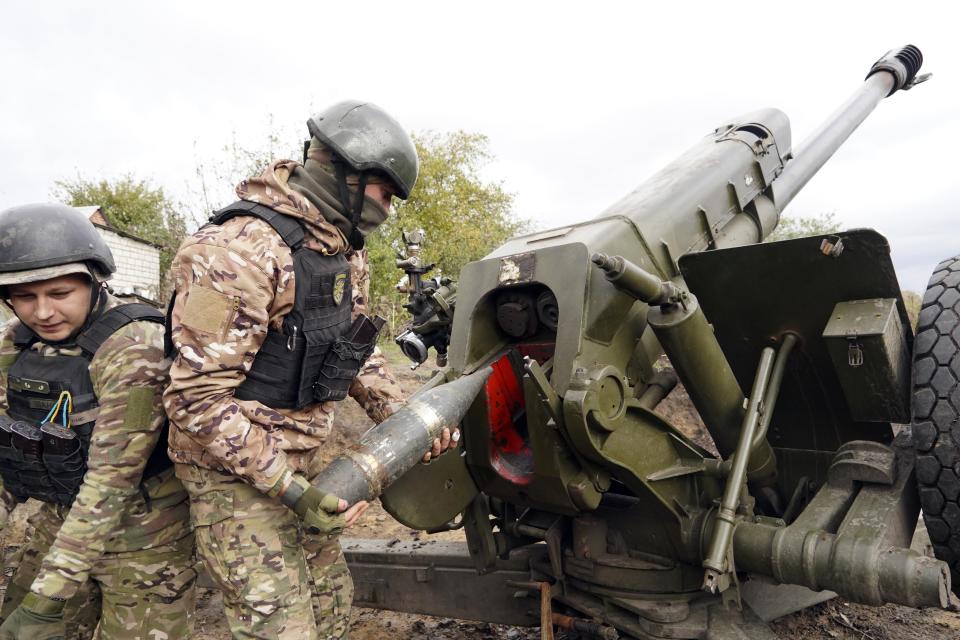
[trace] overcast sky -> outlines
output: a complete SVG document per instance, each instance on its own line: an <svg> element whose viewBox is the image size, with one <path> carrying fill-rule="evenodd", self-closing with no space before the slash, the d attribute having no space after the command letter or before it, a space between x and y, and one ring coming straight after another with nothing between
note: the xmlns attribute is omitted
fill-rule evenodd
<svg viewBox="0 0 960 640"><path fill-rule="evenodd" d="M888 236L903 287L922 291L933 264L960 251L956 220L960 189L956 157L960 144L960 36L950 3L760 2L756 3L450 2L82 2L5 3L0 29L0 207L47 199L55 179L116 177L129 173L151 179L185 201L196 191L196 162L212 162L225 144L262 145L271 129L289 134L296 148L308 114L340 99L357 98L379 103L411 130L463 130L487 134L495 159L484 172L516 195L516 212L544 229L595 216L726 119L761 107L778 106L791 118L794 148L859 85L873 61L889 49L911 43L921 48L932 81L886 100L786 210L788 215L814 215L832 210L845 227L872 226Z"/></svg>

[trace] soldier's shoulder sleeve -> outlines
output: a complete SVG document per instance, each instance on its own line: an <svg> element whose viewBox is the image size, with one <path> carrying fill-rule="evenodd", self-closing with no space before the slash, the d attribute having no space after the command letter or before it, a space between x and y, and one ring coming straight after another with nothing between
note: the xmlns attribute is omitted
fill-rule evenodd
<svg viewBox="0 0 960 640"><path fill-rule="evenodd" d="M369 312L369 302L370 270L368 253L366 249L350 250L346 255L350 268L352 301L354 318L360 314Z"/></svg>
<svg viewBox="0 0 960 640"><path fill-rule="evenodd" d="M19 352L14 345L13 339L15 331L20 325L20 321L16 318L12 318L0 326L0 413L5 414L8 408L6 397L8 371L16 359Z"/></svg>
<svg viewBox="0 0 960 640"><path fill-rule="evenodd" d="M274 230L258 218L243 217L231 219L222 225L216 236L182 247L175 261L176 298L171 311L171 336L176 352L170 371L170 384L164 395L172 430L190 440L219 465L264 491L269 490L286 467L286 459L277 436L262 428L251 428L251 423L261 419L262 407L251 402L244 404L234 398L234 391L244 380L274 318L279 317L282 304L292 305L294 269L291 253Z"/></svg>
<svg viewBox="0 0 960 640"><path fill-rule="evenodd" d="M394 413L404 402L404 393L399 383L391 370L386 358L380 348L376 347L351 385L349 393L365 411L372 421L378 424Z"/></svg>
<svg viewBox="0 0 960 640"><path fill-rule="evenodd" d="M181 246L176 258L179 273L175 273L178 299L194 288L210 288L222 292L233 289L239 295L253 295L251 303L268 305L272 298L292 284L293 262L291 250L272 227L263 220L250 216L240 216L229 220L220 225L205 228Z"/></svg>
<svg viewBox="0 0 960 640"><path fill-rule="evenodd" d="M164 328L162 324L150 321L135 321L122 327L104 342L91 361L90 372L99 407L89 454L87 479L99 486L112 488L123 493L132 494L138 490L146 460L158 441L165 416L161 401L163 391L167 384L170 361L164 355L163 338Z"/></svg>
<svg viewBox="0 0 960 640"><path fill-rule="evenodd" d="M90 374L99 407L88 451L87 470L78 493L52 547L44 559L41 571L33 586L36 592L51 598L70 598L87 578L92 564L105 550L105 543L117 533L124 516L137 507L144 469L151 452L158 445L165 419L161 399L167 380L168 362L163 355L163 327L158 322L136 321L122 327L104 342L91 360Z"/></svg>
<svg viewBox="0 0 960 640"><path fill-rule="evenodd" d="M103 395L112 390L107 388L121 378L125 384L133 383L137 386L158 387L162 388L166 382L170 361L164 354L164 327L163 323L147 320L138 320L126 324L105 340L91 360L90 371L99 402L103 404Z"/></svg>

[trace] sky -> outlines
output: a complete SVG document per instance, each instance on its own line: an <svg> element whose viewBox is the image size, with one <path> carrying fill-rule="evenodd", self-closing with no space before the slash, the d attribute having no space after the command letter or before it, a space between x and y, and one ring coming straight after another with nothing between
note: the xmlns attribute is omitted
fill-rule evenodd
<svg viewBox="0 0 960 640"><path fill-rule="evenodd" d="M871 64L886 51L912 42L922 50L931 81L885 100L786 210L786 215L810 216L833 212L844 228L873 227L888 236L902 287L922 292L934 264L960 252L960 236L955 225L960 188L955 157L960 146L960 47L949 3L899 2L576 2L294 2L89 2L75 0L5 4L0 34L0 208L49 199L56 179L114 179L129 173L163 187L190 208L199 206L197 168L223 159L225 145L262 146L272 131L291 137L289 148L298 148L308 115L338 101L353 98L377 102L413 132L466 130L487 135L492 159L482 173L515 195L515 212L544 230L595 216L719 125L737 115L772 105L790 116L794 148L860 85Z"/></svg>

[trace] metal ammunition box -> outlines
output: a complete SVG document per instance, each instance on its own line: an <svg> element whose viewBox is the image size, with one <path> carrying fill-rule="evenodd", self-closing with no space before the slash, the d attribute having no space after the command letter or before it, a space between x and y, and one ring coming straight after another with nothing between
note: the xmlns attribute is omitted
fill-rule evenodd
<svg viewBox="0 0 960 640"><path fill-rule="evenodd" d="M906 332L898 312L896 298L878 298L840 302L836 305L822 334L848 404L852 418L857 421L906 423L910 420L909 402L910 360Z"/></svg>

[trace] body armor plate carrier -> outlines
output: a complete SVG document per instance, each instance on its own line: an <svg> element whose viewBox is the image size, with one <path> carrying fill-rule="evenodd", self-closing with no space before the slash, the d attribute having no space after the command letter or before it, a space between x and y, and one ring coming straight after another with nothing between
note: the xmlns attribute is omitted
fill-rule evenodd
<svg viewBox="0 0 960 640"><path fill-rule="evenodd" d="M270 327L245 379L234 392L237 399L258 401L271 408L303 408L307 404L344 399L352 382L376 345L376 338L384 320L363 315L352 321L352 300L350 266L344 254L324 255L305 246L306 231L300 221L255 203L239 201L213 214L210 224L220 224L234 217L249 216L261 219L273 228L292 252L295 282L295 304L283 320L282 331Z"/></svg>
<svg viewBox="0 0 960 640"><path fill-rule="evenodd" d="M39 338L24 324L14 333L14 344L20 351L9 371L7 390L8 416L0 416L0 472L6 489L19 499L34 498L45 502L70 505L78 492L84 476L98 403L89 373L90 362L101 345L114 333L131 322L143 320L163 322L162 313L145 304L123 304L105 312L75 339L83 355L71 356L65 355L45 356L30 348ZM165 447L167 427L165 423L158 443L147 462L142 478L150 478L172 466ZM68 429L54 423L58 416L51 415L65 393L69 391L72 415L82 420Z"/></svg>

